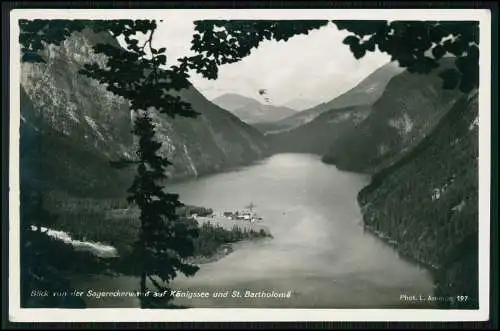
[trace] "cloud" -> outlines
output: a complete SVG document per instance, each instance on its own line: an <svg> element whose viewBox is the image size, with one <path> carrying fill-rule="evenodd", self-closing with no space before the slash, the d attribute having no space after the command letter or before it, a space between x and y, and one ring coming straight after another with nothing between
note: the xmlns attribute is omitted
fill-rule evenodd
<svg viewBox="0 0 500 331"><path fill-rule="evenodd" d="M311 31L308 35L298 35L286 41L264 41L247 57L237 63L222 65L219 69L219 76L217 80L208 80L196 74L191 73L191 80L196 88L210 100L224 93L235 93L254 98L259 99L258 89L264 88L268 90L268 95L273 104L283 104L301 95L306 98L319 102L324 102L330 100L353 87L369 74L390 60L387 55L377 52L368 54L360 60L355 59L346 45L341 42L346 35L346 31L339 31L332 23L325 27L318 30ZM154 39L155 47L167 47L168 65L175 64L177 58L192 54L190 41L194 32L194 26L193 21L181 15L180 17L171 16L160 22Z"/></svg>

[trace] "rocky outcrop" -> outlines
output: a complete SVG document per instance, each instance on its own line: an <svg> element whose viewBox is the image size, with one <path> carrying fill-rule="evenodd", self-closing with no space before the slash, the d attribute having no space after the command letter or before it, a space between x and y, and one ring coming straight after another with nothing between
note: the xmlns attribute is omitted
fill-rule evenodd
<svg viewBox="0 0 500 331"><path fill-rule="evenodd" d="M253 125L263 132L271 134L276 134L283 133L288 136L293 135L294 129L307 124L317 118L320 122L319 116L327 112L355 107L363 107L370 106L380 98L391 78L403 71L396 62L391 62L376 70L368 76L357 85L348 91L329 101L300 112L278 121L266 123L257 123ZM332 114L329 116L336 116Z"/></svg>
<svg viewBox="0 0 500 331"><path fill-rule="evenodd" d="M371 105L362 105L360 106L352 106L341 109L337 109L323 113L313 120L292 130L282 132L275 134L266 134L269 144L273 151L278 152L312 153L322 155L328 152L331 144L344 135L348 135L352 131L369 116L371 109Z"/></svg>
<svg viewBox="0 0 500 331"><path fill-rule="evenodd" d="M357 87L329 103L332 107L342 106L342 108L325 109L316 107L314 118L295 128L266 134L270 145L275 152L294 152L322 154L324 162L335 164L339 169L373 174L396 161L418 144L425 136L429 134L442 117L452 106L459 96L458 90L442 90L442 79L437 75L442 70L453 66L453 58L442 59L440 69L428 75L412 74L406 71L401 72L395 64L391 63L381 68L361 82ZM307 110L296 115L306 116Z"/></svg>
<svg viewBox="0 0 500 331"><path fill-rule="evenodd" d="M96 34L87 29L81 33L75 33L60 46L48 45L41 55L47 63L23 63L21 71L21 131L23 178L48 187L52 186L79 195L113 195L124 191L132 178L127 170L114 170L108 166L109 161L121 157L131 157L134 152L133 137L131 133L132 117L127 101L109 92L97 82L78 73L83 64L93 62L104 63L105 58L93 52L92 47L100 42L120 47L116 40L106 33ZM192 86L180 92L181 98L190 103L200 115L197 119L173 118L161 115L156 116L157 134L164 146L162 151L167 155L172 163L169 175L173 178L182 178L196 176L234 166L242 165L264 157L268 153L264 137L255 129L243 123L235 116L210 102Z"/></svg>
<svg viewBox="0 0 500 331"><path fill-rule="evenodd" d="M400 160L374 176L371 184L359 193L358 200L362 211L365 226L395 246L399 252L432 268L436 276L437 294L455 298L454 302L442 303L458 308L466 308L477 307L478 301L478 148L478 109L477 90L470 94L461 96L432 132L415 148ZM467 300L461 301L456 296L467 296Z"/></svg>
<svg viewBox="0 0 500 331"><path fill-rule="evenodd" d="M370 112L364 121L351 130L331 141L329 149L324 156L324 161L335 164L339 169L373 174L397 161L421 142L434 128L439 121L452 107L460 94L458 90L443 90L442 85L443 81L437 74L443 70L454 66L454 58L445 58L440 61L440 67L429 74L412 74L406 71L392 78L381 97L374 103Z"/></svg>

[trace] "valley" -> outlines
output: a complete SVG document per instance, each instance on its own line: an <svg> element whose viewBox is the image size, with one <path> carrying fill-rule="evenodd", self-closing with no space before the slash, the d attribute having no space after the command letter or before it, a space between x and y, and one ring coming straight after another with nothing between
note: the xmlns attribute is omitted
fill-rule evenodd
<svg viewBox="0 0 500 331"><path fill-rule="evenodd" d="M462 307L477 307L478 256L478 175L477 90L467 94L454 90L442 90L442 81L436 71L429 75L421 75L404 72L392 76L379 96L370 103L347 106L343 108L317 111L303 124L290 129L265 133L273 152L313 153L321 156L323 162L334 165L339 170L366 174L372 177L370 184L363 188L358 195L357 199L362 211L364 227L398 250L402 255L429 268L435 276L438 295L449 296L459 292L472 293L472 298ZM454 66L454 58L442 58L440 70L445 70ZM444 307L458 307L456 302L445 301L438 303ZM329 102L334 105L337 99L346 100L349 92ZM366 80L383 71L384 66ZM355 100L361 103L362 97Z"/></svg>
<svg viewBox="0 0 500 331"><path fill-rule="evenodd" d="M288 301L244 300L179 300L178 304L202 307L353 307L357 308L406 307L399 298L402 292L441 296L463 293L472 299L466 305L448 302L435 303L441 308L470 308L478 305L477 237L478 233L478 109L477 90L467 94L454 90L444 90L437 72L423 76L403 70L393 63L388 63L369 75L358 85L332 100L304 110L268 104L236 94L224 94L210 102L194 85L173 94L192 105L199 118L173 118L163 115L154 115L156 135L162 144L161 154L169 159L167 190L180 195L180 199L189 205L218 210L234 210L254 200L264 216L266 232L233 228L220 222L212 226L196 224L203 231L194 248L203 267L195 278L178 277L173 284L180 290L239 288L257 292L269 287L291 292L293 299ZM131 133L133 118L128 102L110 93L96 81L78 74L78 69L85 63L104 60L92 52L92 45L99 43L120 47L110 35L85 31L71 35L61 46L50 46L43 52L46 63L23 63L21 82L21 188L26 192L42 192L46 209L58 215L57 230L65 231L80 241L92 240L112 245L120 251L129 251L139 230L138 213L130 209L125 199L136 169L112 166L113 161L134 159L136 143ZM79 289L94 287L127 290L137 286L137 277L122 275L80 274L71 285ZM137 306L135 300L111 301L104 306ZM446 57L440 60L441 69L453 68L456 58ZM298 105L312 104L309 99L293 101ZM186 212L186 222L193 222L193 214ZM96 308L100 304L90 300L87 305Z"/></svg>
<svg viewBox="0 0 500 331"><path fill-rule="evenodd" d="M264 100L260 102L254 99L236 94L226 93L212 100L213 103L237 116L242 121L248 124L253 124L261 122L271 122L278 121L297 114L297 111L285 106L275 106L266 101L264 95Z"/></svg>
<svg viewBox="0 0 500 331"><path fill-rule="evenodd" d="M370 106L381 96L385 89L391 78L403 71L397 64L391 62L376 70L354 87L341 95L329 101L304 110L278 121L271 121L255 123L254 126L266 134L277 134L282 133L286 136L295 129L302 130L301 127L305 126L323 113L339 109L340 110L344 108Z"/></svg>
<svg viewBox="0 0 500 331"><path fill-rule="evenodd" d="M91 46L102 42L119 48L118 42L105 33L97 34L87 29L68 38L61 46L50 46L43 54L47 59L46 63L23 63L21 82L21 111L22 115L21 130L21 145L24 152L21 161L25 170L25 179L40 187L63 190L72 195L82 196L97 195L104 197L115 197L121 194L130 186L133 169L114 169L108 162L123 159L133 159L135 146L131 132L132 116L126 100L112 94L97 82L78 73L79 68L85 63L95 61L102 63L101 55L94 54ZM155 116L157 134L163 145L160 153L167 156L172 164L167 175L173 179L194 177L249 163L269 155L268 147L264 136L254 128L242 122L234 115L210 102L192 86L177 93L180 98L189 102L194 110L200 114L195 120L179 117L171 118L166 115Z"/></svg>

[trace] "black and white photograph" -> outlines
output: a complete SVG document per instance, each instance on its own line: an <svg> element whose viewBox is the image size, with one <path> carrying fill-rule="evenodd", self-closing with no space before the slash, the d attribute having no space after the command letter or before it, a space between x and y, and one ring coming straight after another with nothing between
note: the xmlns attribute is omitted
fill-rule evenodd
<svg viewBox="0 0 500 331"><path fill-rule="evenodd" d="M317 320L356 319L485 320L489 317L490 135L491 18L488 10L311 10L113 10L14 9L10 16L10 150L9 281L10 315L14 321L117 320L167 321L280 319Z"/></svg>

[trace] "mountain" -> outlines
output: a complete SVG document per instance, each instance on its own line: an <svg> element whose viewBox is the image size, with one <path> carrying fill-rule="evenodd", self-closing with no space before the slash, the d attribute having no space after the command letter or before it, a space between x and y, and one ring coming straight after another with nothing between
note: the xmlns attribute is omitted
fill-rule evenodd
<svg viewBox="0 0 500 331"><path fill-rule="evenodd" d="M458 96L458 92L443 90L441 78L437 76L438 71L428 75L411 74L405 71L391 78L379 97L373 104L360 104L360 100L370 101L374 94L363 96L359 91L353 94L357 96L353 105L342 108L325 111L310 122L290 130L266 134L274 151L315 153L324 156L324 162L336 164L340 168L346 170L372 173L392 162L414 146L431 130L439 120L451 107ZM371 75L368 82L361 82L359 86L380 86ZM441 63L442 68L453 66L453 59L444 59ZM336 104L345 104L349 99L344 97Z"/></svg>
<svg viewBox="0 0 500 331"><path fill-rule="evenodd" d="M478 97L477 90L460 97L431 133L415 148L399 161L378 173L372 178L372 182L359 193L358 198L366 228L393 244L400 253L429 267L434 271L437 285L437 296L455 298L458 292L468 296L468 300L463 302L442 302L458 308L478 309L478 131Z"/></svg>
<svg viewBox="0 0 500 331"><path fill-rule="evenodd" d="M457 90L446 90L442 88L443 81L439 76L440 71L454 67L454 58L443 58L440 62L440 68L428 74L413 74L406 71L392 78L379 99L374 103L365 119L357 124L354 128L330 141L330 146L324 156L324 162L333 163L340 169L357 172L374 173L381 169L390 165L421 142L424 137L428 135L439 121L451 108L461 93Z"/></svg>
<svg viewBox="0 0 500 331"><path fill-rule="evenodd" d="M227 93L215 98L212 102L220 107L229 111L246 123L251 124L259 122L269 122L281 120L296 113L296 111L287 107L281 106L265 105L251 98L231 93Z"/></svg>
<svg viewBox="0 0 500 331"><path fill-rule="evenodd" d="M289 101L282 105L283 106L297 111L301 111L312 108L318 104L319 103L313 100L302 98L296 98Z"/></svg>
<svg viewBox="0 0 500 331"><path fill-rule="evenodd" d="M274 133L268 133L267 136L271 149L276 152L311 153L323 155L327 152L334 141L354 130L371 112L371 108L368 104L363 106L355 106L332 110L321 114L312 121L304 124L293 129Z"/></svg>
<svg viewBox="0 0 500 331"><path fill-rule="evenodd" d="M119 170L109 167L109 161L134 154L131 112L125 100L112 94L97 82L77 73L83 64L94 61L103 64L104 56L93 53L92 47L98 43L106 43L120 47L115 39L105 33L96 34L86 29L82 33L75 33L60 46L49 45L42 55L47 63L23 63L21 70L21 159L23 180L50 189L63 190L75 195L112 195L123 194L132 181L134 169ZM197 119L173 118L161 115L155 116L157 133L164 146L161 152L168 156L172 164L169 175L174 179L190 177L249 163L267 155L267 146L264 137L257 130L242 122L234 115L210 102L192 86L178 93L183 100L191 103L194 110L201 114Z"/></svg>
<svg viewBox="0 0 500 331"><path fill-rule="evenodd" d="M323 113L335 109L341 109L346 107L371 105L381 96L392 77L404 71L396 62L391 62L376 70L357 85L345 93L325 103L322 103L312 108L300 112L279 121L272 123L257 123L256 127L265 133L278 133L284 131L293 129L301 125L308 123Z"/></svg>

